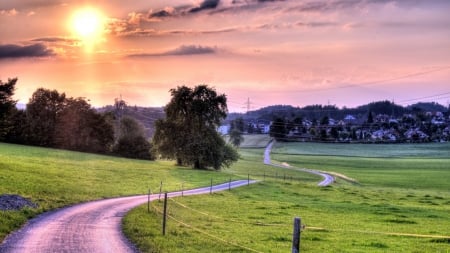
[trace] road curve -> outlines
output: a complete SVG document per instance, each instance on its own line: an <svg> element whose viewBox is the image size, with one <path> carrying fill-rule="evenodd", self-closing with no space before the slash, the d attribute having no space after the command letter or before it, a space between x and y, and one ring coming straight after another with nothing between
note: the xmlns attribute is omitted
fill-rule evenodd
<svg viewBox="0 0 450 253"><path fill-rule="evenodd" d="M271 161L270 155L274 142L275 141L271 141L267 146L264 153L264 164L276 167L284 168L289 169L306 172L309 173L321 176L323 179L322 181L318 183L318 186L327 186L331 184L335 181L335 179L332 175L322 172L316 170L296 168L294 167L281 165L273 164Z"/></svg>
<svg viewBox="0 0 450 253"><path fill-rule="evenodd" d="M138 195L140 196L122 197L88 202L45 213L31 220L21 229L7 237L5 241L0 246L0 253L26 253L31 252L35 253L66 252L75 252L79 253L84 252L103 252L107 253L116 252L137 252L133 245L125 238L121 231L121 221L124 215L131 209L148 201L148 195ZM243 186L257 181L240 180L213 186L211 192L216 192ZM211 191L211 187L205 187L196 189L183 191L183 195L192 195L205 194ZM170 192L167 197L172 197L181 196L182 192ZM158 199L158 194L151 195L151 200Z"/></svg>

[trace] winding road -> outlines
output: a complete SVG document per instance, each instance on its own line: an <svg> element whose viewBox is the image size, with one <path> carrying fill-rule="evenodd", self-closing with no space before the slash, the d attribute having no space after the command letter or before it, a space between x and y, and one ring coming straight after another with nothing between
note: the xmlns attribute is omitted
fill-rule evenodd
<svg viewBox="0 0 450 253"><path fill-rule="evenodd" d="M23 228L12 234L0 245L0 253L26 253L75 252L79 253L84 252L88 253L99 252L109 253L116 252L138 252L121 232L121 221L123 216L134 207L144 204L148 201L148 195L141 195L137 196L125 197L100 200L80 204L45 213L29 221ZM247 185L249 183L255 183L256 181L240 180L213 186L211 192L217 192ZM168 197L204 194L210 193L211 187L205 187L196 189L169 193ZM158 199L158 194L151 195L151 200Z"/></svg>
<svg viewBox="0 0 450 253"><path fill-rule="evenodd" d="M133 245L128 241L122 233L121 226L121 222L124 215L133 208L146 203L148 200L148 195L133 196L107 199L83 203L49 212L43 214L31 220L21 229L8 236L0 246L0 253L27 253L74 252L81 253L103 252L107 253L116 252L137 252ZM211 192L216 192L238 187L257 182L253 180L240 180L209 187L200 188L196 189L169 193L167 197L175 197L183 195L191 195L206 194ZM272 164L270 158L270 153L274 142L270 142L265 150L264 157L264 163L273 166L298 170L322 176L325 179L318 184L320 186L325 186L334 182L334 177L328 174L314 170L294 168L287 166ZM151 201L157 199L159 195L155 194L150 196Z"/></svg>
<svg viewBox="0 0 450 253"><path fill-rule="evenodd" d="M275 141L271 141L267 146L264 153L264 164L276 167L301 171L321 176L323 179L322 181L318 183L318 186L327 186L331 184L335 181L335 179L332 175L322 172L315 170L308 169L304 168L297 168L289 166L283 165L273 164L271 161L270 154L273 147L273 145Z"/></svg>

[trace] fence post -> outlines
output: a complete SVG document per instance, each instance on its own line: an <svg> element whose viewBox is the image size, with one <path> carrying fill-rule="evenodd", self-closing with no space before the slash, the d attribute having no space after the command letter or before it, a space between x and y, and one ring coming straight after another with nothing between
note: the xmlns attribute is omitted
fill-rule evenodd
<svg viewBox="0 0 450 253"><path fill-rule="evenodd" d="M300 253L300 242L301 224L301 218L297 217L295 218L294 219L293 237L292 244L292 253Z"/></svg>
<svg viewBox="0 0 450 253"><path fill-rule="evenodd" d="M162 233L164 237L166 233L166 228L167 212L167 192L165 192L164 197L164 201L163 218L163 228Z"/></svg>
<svg viewBox="0 0 450 253"><path fill-rule="evenodd" d="M212 194L213 180L211 177L210 191L210 194Z"/></svg>
<svg viewBox="0 0 450 253"><path fill-rule="evenodd" d="M161 180L160 185L159 193L158 202L160 202L162 191L162 187L163 183Z"/></svg>
<svg viewBox="0 0 450 253"><path fill-rule="evenodd" d="M184 182L182 182L182 184L181 189L182 187L181 191L181 195L183 198L184 194Z"/></svg>
<svg viewBox="0 0 450 253"><path fill-rule="evenodd" d="M248 186L250 183L250 175L248 173Z"/></svg>
<svg viewBox="0 0 450 253"><path fill-rule="evenodd" d="M229 187L228 187L230 191L231 189L231 177L229 180Z"/></svg>
<svg viewBox="0 0 450 253"><path fill-rule="evenodd" d="M150 213L150 203L151 189L149 189L148 192L148 206L147 204L148 213Z"/></svg>

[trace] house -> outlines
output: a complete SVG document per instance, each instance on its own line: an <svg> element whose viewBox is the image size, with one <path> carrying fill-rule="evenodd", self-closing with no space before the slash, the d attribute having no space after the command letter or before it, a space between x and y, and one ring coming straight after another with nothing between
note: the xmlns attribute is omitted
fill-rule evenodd
<svg viewBox="0 0 450 253"><path fill-rule="evenodd" d="M422 141L426 140L429 136L417 128L415 129L410 129L404 133L405 138L409 140L416 141Z"/></svg>
<svg viewBox="0 0 450 253"><path fill-rule="evenodd" d="M230 125L222 125L218 127L217 131L222 135L228 135L231 127Z"/></svg>
<svg viewBox="0 0 450 253"><path fill-rule="evenodd" d="M356 123L356 118L352 115L346 115L344 118L344 122L348 124L352 124Z"/></svg>

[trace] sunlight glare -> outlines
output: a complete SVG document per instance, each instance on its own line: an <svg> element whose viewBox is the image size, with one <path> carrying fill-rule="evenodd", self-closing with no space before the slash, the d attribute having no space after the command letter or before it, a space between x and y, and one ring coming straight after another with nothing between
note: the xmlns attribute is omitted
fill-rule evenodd
<svg viewBox="0 0 450 253"><path fill-rule="evenodd" d="M104 30L105 20L104 16L97 10L93 8L86 8L76 11L74 14L71 21L71 28L73 33L77 37L85 44L93 44L101 41Z"/></svg>

